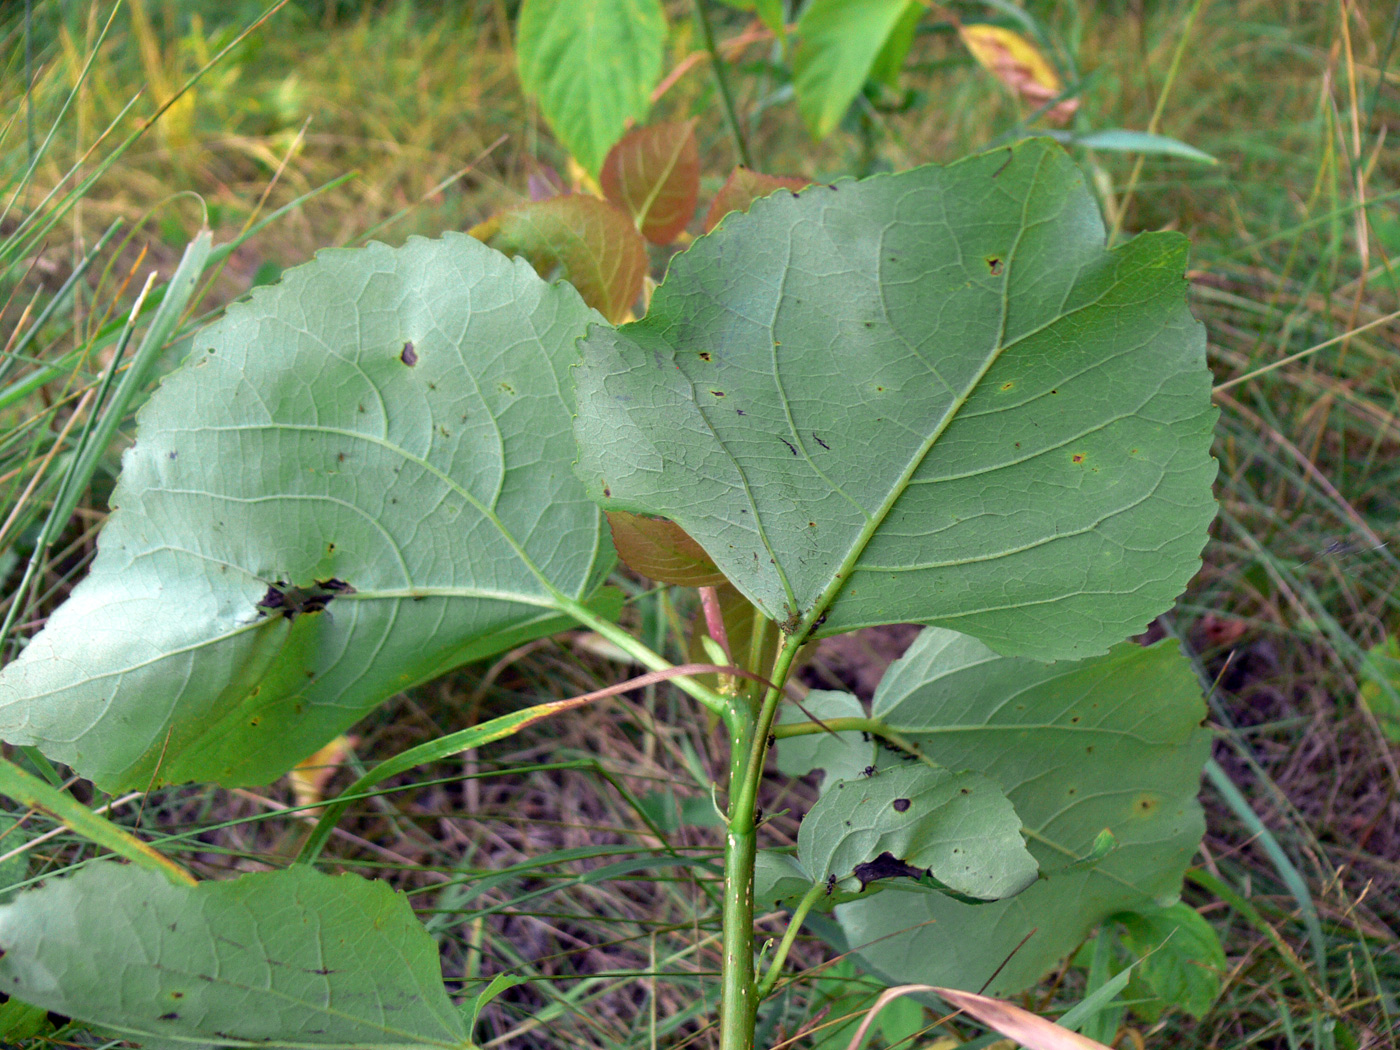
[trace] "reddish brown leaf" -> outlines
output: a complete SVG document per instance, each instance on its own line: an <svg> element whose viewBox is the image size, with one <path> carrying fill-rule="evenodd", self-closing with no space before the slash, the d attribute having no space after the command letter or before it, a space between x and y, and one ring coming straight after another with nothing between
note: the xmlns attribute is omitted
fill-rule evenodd
<svg viewBox="0 0 1400 1050"><path fill-rule="evenodd" d="M631 215L642 234L653 243L669 244L681 233L694 214L699 188L699 159L693 121L663 123L637 128L625 135L608 153L600 174L600 185L606 198Z"/></svg>
<svg viewBox="0 0 1400 1050"><path fill-rule="evenodd" d="M704 232L709 233L725 215L733 211L747 212L754 200L767 196L780 189L798 190L810 184L811 180L803 177L766 175L741 166L734 169L711 203L704 220Z"/></svg>
<svg viewBox="0 0 1400 1050"><path fill-rule="evenodd" d="M480 224L468 232L508 255L522 255L545 278L558 267L586 302L615 324L625 319L637 297L649 266L644 241L626 215L608 203L588 195L575 194L519 205Z"/></svg>
<svg viewBox="0 0 1400 1050"><path fill-rule="evenodd" d="M716 586L727 581L726 577L719 571L701 546L672 521L611 510L607 515L611 527L614 544L621 559L636 572L660 582L692 587Z"/></svg>

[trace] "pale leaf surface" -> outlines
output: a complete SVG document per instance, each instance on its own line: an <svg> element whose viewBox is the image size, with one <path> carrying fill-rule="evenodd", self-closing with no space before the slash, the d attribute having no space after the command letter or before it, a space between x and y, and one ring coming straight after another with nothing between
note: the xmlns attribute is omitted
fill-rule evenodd
<svg viewBox="0 0 1400 1050"><path fill-rule="evenodd" d="M887 906L884 895L837 910L849 939L879 971L905 979L976 990L1006 961L990 988L996 994L1012 994L1038 979L1109 915L1172 901L1205 828L1197 794L1210 736L1200 725L1206 712L1193 671L1174 645L1165 641L1147 649L1126 643L1095 659L1050 665L999 656L974 639L931 628L893 665L877 691L872 714L917 744L922 753L947 768L977 770L998 784L1014 806L1044 877L1011 899L974 907L941 895L902 896L899 908ZM1111 832L1113 847L1097 857L1104 830Z"/></svg>
<svg viewBox="0 0 1400 1050"><path fill-rule="evenodd" d="M179 887L157 873L103 861L23 894L0 910L0 989L12 996L153 1045L323 1047L341 1050L397 1050L469 1047L463 1022L444 991L436 946L403 897L385 884L348 875L330 876L305 867Z"/></svg>
<svg viewBox="0 0 1400 1050"><path fill-rule="evenodd" d="M613 563L604 521L571 473L571 368L576 338L596 317L566 285L547 286L529 269L461 234L439 240L326 252L230 310L224 320L197 335L188 364L167 379L142 410L92 569L15 662L0 672L0 738L35 746L111 791L193 779L242 784L272 780L396 691L567 624L557 599L586 600ZM268 606L279 580L290 593L322 595L320 611ZM340 592L317 585L340 580Z"/></svg>
<svg viewBox="0 0 1400 1050"><path fill-rule="evenodd" d="M617 330L590 329L578 373L580 478L604 507L673 519L767 616L801 638L892 622L934 623L975 635L1003 653L1049 659L1090 655L1139 630L1169 606L1194 572L1213 512L1210 383L1202 330L1185 305L1185 240L1175 233L1145 234L1109 252L1097 207L1074 164L1054 143L1034 140L955 164L773 195L734 216L673 261L645 319Z"/></svg>

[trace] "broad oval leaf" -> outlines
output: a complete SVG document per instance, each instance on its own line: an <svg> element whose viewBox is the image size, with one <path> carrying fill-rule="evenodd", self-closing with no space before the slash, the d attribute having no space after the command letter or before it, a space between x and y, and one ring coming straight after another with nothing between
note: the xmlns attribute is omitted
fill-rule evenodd
<svg viewBox="0 0 1400 1050"><path fill-rule="evenodd" d="M876 693L872 714L918 744L921 752L945 767L975 769L995 781L1014 805L1044 877L1015 898L974 907L940 895L904 896L896 908L875 897L837 910L848 939L877 969L894 978L977 990L1002 966L990 987L992 994L1011 994L1034 982L1111 914L1174 899L1184 870L1200 841L1205 826L1196 795L1210 745L1198 683L1184 656L1168 641L1146 648L1124 643L1103 657L1051 666L999 656L972 638L929 628L889 671ZM1113 843L1105 856L1098 845Z"/></svg>
<svg viewBox="0 0 1400 1050"><path fill-rule="evenodd" d="M629 214L646 239L657 244L670 244L681 233L694 215L699 189L699 156L694 131L695 119L682 122L664 122L635 129L623 137L609 152L600 174L599 183L606 198Z"/></svg>
<svg viewBox="0 0 1400 1050"><path fill-rule="evenodd" d="M592 174L597 175L609 149L622 136L628 120L643 120L650 106L650 93L660 77L667 27L661 0L525 0L520 9L515 46L520 77L525 91L536 97L548 123L564 146Z"/></svg>
<svg viewBox="0 0 1400 1050"><path fill-rule="evenodd" d="M976 635L1003 653L1053 659L1099 653L1168 607L1196 569L1213 512L1210 383L1203 332L1185 304L1185 240L1175 233L1147 234L1107 252L1101 218L1080 174L1058 145L1035 139L958 163L776 195L731 218L674 260L644 319L619 330L590 329L578 374L579 476L604 507L670 518L701 544L728 578L769 617L800 638L892 622L935 623Z"/></svg>
<svg viewBox="0 0 1400 1050"><path fill-rule="evenodd" d="M328 876L305 866L190 886L174 885L158 873L101 861L25 894L0 909L0 990L34 1004L145 1042L206 1046L223 1044L375 1050L470 1047L462 1018L443 988L437 949L403 896L384 884L348 875Z"/></svg>
<svg viewBox="0 0 1400 1050"><path fill-rule="evenodd" d="M440 240L327 252L228 311L226 318L198 335L189 363L167 379L143 409L91 571L16 661L0 672L0 738L38 747L111 791L191 779L260 784L279 775L394 692L566 624L560 608L589 597L613 563L604 521L570 472L572 400L568 373L578 335L596 317L567 285L547 286L529 269L461 234Z"/></svg>
<svg viewBox="0 0 1400 1050"><path fill-rule="evenodd" d="M1020 837L1021 819L996 784L980 774L918 764L889 769L853 780L827 781L821 796L800 824L797 860L818 881L833 878L842 889L865 888L873 880L907 875L917 879L922 871L957 893L985 900L1007 898L1023 890L1036 879L1037 865Z"/></svg>
<svg viewBox="0 0 1400 1050"><path fill-rule="evenodd" d="M606 202L586 194L572 194L524 204L493 217L470 231L472 235L510 256L521 255L545 278L558 266L587 304L615 323L628 315L640 292L649 263L643 239L626 215Z"/></svg>

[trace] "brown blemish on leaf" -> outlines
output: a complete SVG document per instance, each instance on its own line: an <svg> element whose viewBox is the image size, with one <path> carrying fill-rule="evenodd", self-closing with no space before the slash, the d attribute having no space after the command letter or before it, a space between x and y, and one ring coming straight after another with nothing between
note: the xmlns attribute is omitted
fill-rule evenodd
<svg viewBox="0 0 1400 1050"><path fill-rule="evenodd" d="M892 801L893 808L898 812L906 812L910 807L911 803L910 799L904 798L898 798Z"/></svg>

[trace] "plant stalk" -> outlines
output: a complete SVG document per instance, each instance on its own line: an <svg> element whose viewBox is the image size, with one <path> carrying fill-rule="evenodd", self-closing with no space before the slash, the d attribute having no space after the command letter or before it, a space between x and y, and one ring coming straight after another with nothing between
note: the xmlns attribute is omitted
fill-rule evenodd
<svg viewBox="0 0 1400 1050"><path fill-rule="evenodd" d="M768 689L758 710L738 697L730 708L737 716L727 720L730 736L730 802L725 858L720 1050L752 1050L759 994L754 962L753 891L757 825L756 800L767 748L767 739L786 680L801 644L791 635L784 638L768 680L774 684Z"/></svg>
<svg viewBox="0 0 1400 1050"><path fill-rule="evenodd" d="M703 5L704 0L692 0L692 7L703 45L710 57L714 77L728 126L735 145L738 162L745 167L753 166L724 71L724 64L714 40L713 33Z"/></svg>

